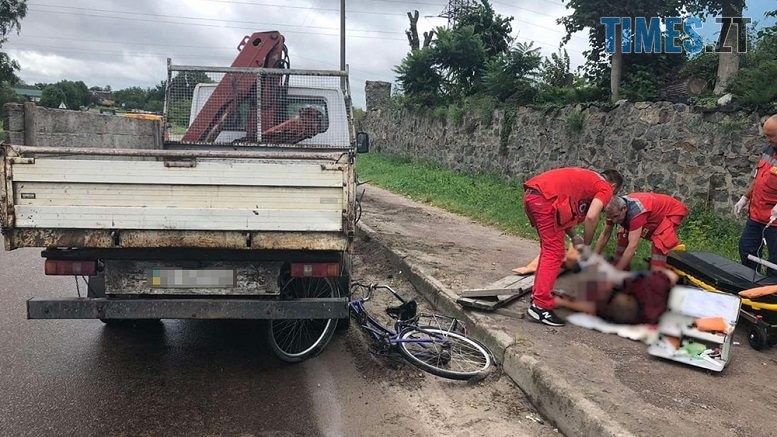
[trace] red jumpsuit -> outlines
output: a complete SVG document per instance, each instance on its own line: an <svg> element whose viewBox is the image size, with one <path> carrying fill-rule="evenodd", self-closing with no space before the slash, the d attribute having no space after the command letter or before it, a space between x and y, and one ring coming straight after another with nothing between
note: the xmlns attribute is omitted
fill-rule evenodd
<svg viewBox="0 0 777 437"><path fill-rule="evenodd" d="M651 268L665 267L667 253L679 244L679 240L677 236L677 230L688 213L687 207L680 201L671 196L654 193L632 193L624 197L627 205L627 212L622 224L623 230L618 233L618 237L615 255L615 264L619 261L628 244L628 232L642 228L642 238L652 242L652 254L650 264Z"/></svg>
<svg viewBox="0 0 777 437"><path fill-rule="evenodd" d="M542 309L552 310L555 306L552 290L565 256L564 239L565 231L583 222L593 199L598 199L605 205L609 202L613 194L612 186L597 172L581 168L570 167L550 170L533 177L524 183L524 209L533 227L537 229L540 241L540 254L532 293L534 304Z"/></svg>

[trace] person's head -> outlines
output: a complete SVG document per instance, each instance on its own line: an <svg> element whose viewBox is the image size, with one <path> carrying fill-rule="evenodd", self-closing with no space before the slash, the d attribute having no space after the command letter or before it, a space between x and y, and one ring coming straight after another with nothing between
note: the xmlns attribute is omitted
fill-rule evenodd
<svg viewBox="0 0 777 437"><path fill-rule="evenodd" d="M763 126L764 135L769 143L773 148L777 149L777 113L767 119Z"/></svg>
<svg viewBox="0 0 777 437"><path fill-rule="evenodd" d="M605 208L605 212L607 219L616 224L622 224L625 219L627 210L627 206L626 202L624 198L620 196L614 196L610 201Z"/></svg>
<svg viewBox="0 0 777 437"><path fill-rule="evenodd" d="M607 169L601 173L607 182L609 182L612 187L614 195L620 190L623 185L624 181L623 177L619 171L612 169Z"/></svg>
<svg viewBox="0 0 777 437"><path fill-rule="evenodd" d="M639 321L639 306L635 297L624 293L616 293L607 305L603 315L609 320L618 324L637 324Z"/></svg>

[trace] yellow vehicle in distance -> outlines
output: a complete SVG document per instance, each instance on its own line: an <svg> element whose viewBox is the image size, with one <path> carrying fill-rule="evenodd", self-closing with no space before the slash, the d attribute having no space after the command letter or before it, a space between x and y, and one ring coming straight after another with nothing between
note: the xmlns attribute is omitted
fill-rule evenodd
<svg viewBox="0 0 777 437"><path fill-rule="evenodd" d="M134 119L154 121L163 121L163 116L157 114L146 112L126 112L123 116Z"/></svg>

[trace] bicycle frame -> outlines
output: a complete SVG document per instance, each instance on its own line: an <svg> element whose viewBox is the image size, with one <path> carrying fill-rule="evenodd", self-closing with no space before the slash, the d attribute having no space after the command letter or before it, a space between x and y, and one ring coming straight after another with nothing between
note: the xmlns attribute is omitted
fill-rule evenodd
<svg viewBox="0 0 777 437"><path fill-rule="evenodd" d="M426 330L418 326L416 322L421 315L418 315L412 319L408 320L395 320L394 326L393 330L383 325L368 313L363 304L370 300L373 292L378 288L387 290L398 299L401 303L408 303L395 291L387 286L379 286L372 284L368 286L368 293L364 298L352 300L348 303L349 311L356 319L362 327L374 341L383 342L390 347L394 347L401 343L446 343L447 341L443 336ZM402 339L400 337L405 328L410 328L426 334L434 338L428 339ZM452 322L449 329L457 327L458 320L451 318ZM353 286L358 286L365 287L364 284L354 283ZM436 316L447 318L446 316Z"/></svg>

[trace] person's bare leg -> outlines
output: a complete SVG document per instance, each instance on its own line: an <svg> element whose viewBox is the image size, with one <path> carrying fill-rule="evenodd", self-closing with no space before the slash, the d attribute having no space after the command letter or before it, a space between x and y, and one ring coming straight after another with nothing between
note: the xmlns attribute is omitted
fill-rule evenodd
<svg viewBox="0 0 777 437"><path fill-rule="evenodd" d="M555 299L555 306L570 309L577 312L582 312L594 315L596 314L596 306L594 302L586 301L575 301L565 298L556 296Z"/></svg>

